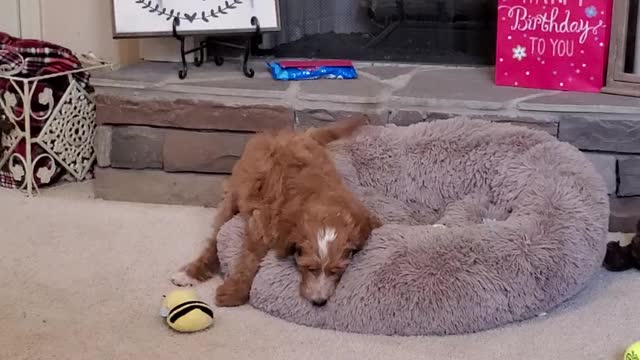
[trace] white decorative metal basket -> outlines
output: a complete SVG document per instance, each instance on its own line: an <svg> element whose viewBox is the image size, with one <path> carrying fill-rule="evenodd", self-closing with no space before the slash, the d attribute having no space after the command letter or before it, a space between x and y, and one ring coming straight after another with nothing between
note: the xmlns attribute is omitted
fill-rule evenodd
<svg viewBox="0 0 640 360"><path fill-rule="evenodd" d="M95 119L96 115L95 104L89 93L79 84L73 74L87 72L111 66L101 63L90 67L42 76L26 78L16 76L21 72L21 68L0 67L0 79L6 80L6 86L0 89L0 121L4 121L10 129L0 136L0 186L17 188L24 191L30 196L39 192L39 186L51 184L53 175L63 171L78 181L85 179L95 159L93 144L96 127ZM68 77L68 86L61 96L54 96L53 90L46 84L57 77ZM34 129L33 123L38 123L38 130ZM36 112L33 108L35 103L39 107Z"/></svg>

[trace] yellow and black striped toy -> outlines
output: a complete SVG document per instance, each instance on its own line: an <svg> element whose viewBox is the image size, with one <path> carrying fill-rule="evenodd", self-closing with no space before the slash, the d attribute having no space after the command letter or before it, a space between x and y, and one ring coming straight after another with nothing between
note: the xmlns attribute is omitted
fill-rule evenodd
<svg viewBox="0 0 640 360"><path fill-rule="evenodd" d="M199 300L195 291L190 289L179 289L171 292L164 297L163 306L161 310L161 316L165 317L169 327L179 332L195 332L203 330L209 327L213 324L214 318L213 311L209 305Z"/></svg>

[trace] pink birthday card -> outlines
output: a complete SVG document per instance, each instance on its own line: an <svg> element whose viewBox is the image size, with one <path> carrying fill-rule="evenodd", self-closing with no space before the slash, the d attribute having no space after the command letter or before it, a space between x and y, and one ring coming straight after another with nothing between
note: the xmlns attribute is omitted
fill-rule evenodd
<svg viewBox="0 0 640 360"><path fill-rule="evenodd" d="M594 92L599 92L604 83L608 51L611 17L612 0L498 0L498 24L495 80L497 85L532 88Z"/></svg>

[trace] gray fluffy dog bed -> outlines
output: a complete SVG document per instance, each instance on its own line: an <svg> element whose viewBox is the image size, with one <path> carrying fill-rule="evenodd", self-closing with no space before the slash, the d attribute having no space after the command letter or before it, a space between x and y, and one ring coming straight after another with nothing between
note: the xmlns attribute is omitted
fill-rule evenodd
<svg viewBox="0 0 640 360"><path fill-rule="evenodd" d="M334 296L326 306L317 309L298 295L299 277L292 260L279 260L270 254L264 261L250 293L252 306L274 316L303 325L359 333L397 335L459 334L478 331L529 318L553 308L579 292L601 265L605 253L609 207L605 185L588 160L576 149L545 133L514 126L462 119L453 119L404 127L365 127L353 138L331 145L335 161L346 182L386 224L373 233L366 247L354 257ZM239 252L243 225L237 216L222 227L218 245L223 271L227 271ZM429 226L440 222L447 227Z"/></svg>

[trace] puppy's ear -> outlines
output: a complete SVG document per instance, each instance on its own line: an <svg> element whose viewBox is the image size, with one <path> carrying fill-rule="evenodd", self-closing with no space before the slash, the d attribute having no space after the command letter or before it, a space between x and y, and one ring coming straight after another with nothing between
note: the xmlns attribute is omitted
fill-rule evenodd
<svg viewBox="0 0 640 360"><path fill-rule="evenodd" d="M304 231L299 227L303 225L304 220L301 220L297 227L292 230L291 231L288 238L288 243L289 253L294 256L296 263L298 258L301 254L303 249L304 241Z"/></svg>
<svg viewBox="0 0 640 360"><path fill-rule="evenodd" d="M302 248L298 245L300 244L294 244L292 247L292 251L295 264L298 264L298 260L301 255Z"/></svg>
<svg viewBox="0 0 640 360"><path fill-rule="evenodd" d="M353 221L350 234L348 239L350 248L355 251L362 249L370 236L372 231L382 225L379 219L375 216L371 214L366 214L366 215L349 219Z"/></svg>

